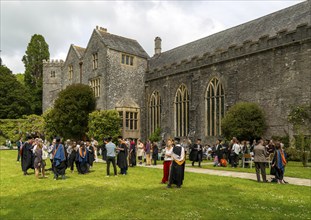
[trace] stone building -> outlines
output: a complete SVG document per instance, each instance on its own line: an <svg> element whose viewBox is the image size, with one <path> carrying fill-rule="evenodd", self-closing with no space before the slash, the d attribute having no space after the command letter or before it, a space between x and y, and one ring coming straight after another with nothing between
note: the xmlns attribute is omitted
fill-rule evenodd
<svg viewBox="0 0 311 220"><path fill-rule="evenodd" d="M125 136L146 138L159 126L166 136L189 136L200 137L206 140L212 141L221 135L221 121L229 107L238 102L243 101L258 103L265 110L269 127L266 134L267 138L273 135L284 136L293 132L287 120L290 107L311 102L311 0L293 6L187 44L165 52L161 52L161 40L158 36L155 40L155 53L151 59L136 41L110 34L103 28L95 29L85 49L71 45L65 62L45 62L44 79L43 110L50 106L60 90L65 88L68 84L80 82L91 85L98 97L97 104L98 109L117 109L123 117L123 131ZM128 133L131 124L137 123L136 132ZM134 118L134 122L127 120Z"/></svg>
<svg viewBox="0 0 311 220"><path fill-rule="evenodd" d="M86 48L71 45L65 61L44 61L43 82L43 111L52 106L60 91L66 88L66 86L77 83L89 84L93 91L97 101L97 109L114 109L118 110L123 121L123 132L124 136L137 138L140 137L140 124L142 113L140 107L144 105L144 77L147 67L148 54L144 50L137 41L108 33L106 29L101 27L96 27L93 32Z"/></svg>

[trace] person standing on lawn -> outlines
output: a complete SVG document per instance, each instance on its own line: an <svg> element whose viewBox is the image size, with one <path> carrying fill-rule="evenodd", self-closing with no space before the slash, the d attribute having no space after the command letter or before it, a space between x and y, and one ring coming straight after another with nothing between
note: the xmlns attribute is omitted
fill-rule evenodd
<svg viewBox="0 0 311 220"><path fill-rule="evenodd" d="M74 164L77 154L76 156L77 152L77 145L75 141L73 141L71 145L69 145L68 149L67 147L68 161L68 168L69 166L72 173L74 172Z"/></svg>
<svg viewBox="0 0 311 220"><path fill-rule="evenodd" d="M128 152L126 144L122 136L120 136L118 137L119 145L117 148L117 149L119 152L117 158L117 163L121 171L119 172L123 175L126 175L127 173L128 166L127 161L127 156Z"/></svg>
<svg viewBox="0 0 311 220"><path fill-rule="evenodd" d="M139 164L142 165L142 163L144 152L144 145L140 139L138 139L137 148L137 153Z"/></svg>
<svg viewBox="0 0 311 220"><path fill-rule="evenodd" d="M85 174L89 172L88 155L88 150L87 150L84 142L82 140L80 143L80 146L77 153L76 162L77 169L79 174Z"/></svg>
<svg viewBox="0 0 311 220"><path fill-rule="evenodd" d="M20 160L20 154L21 156L20 151L20 150L23 144L23 140L22 142L23 138L22 137L16 142L17 148L17 162L21 161Z"/></svg>
<svg viewBox="0 0 311 220"><path fill-rule="evenodd" d="M130 155L130 165L131 167L135 167L136 165L136 145L135 141L131 138L130 139L130 153L129 151Z"/></svg>
<svg viewBox="0 0 311 220"><path fill-rule="evenodd" d="M280 142L277 142L275 146L276 151L275 149L274 156L272 162L272 167L276 168L275 169L275 176L279 184L284 184L285 182L283 178L284 178L284 174L285 168L287 162L286 159L285 154L281 146Z"/></svg>
<svg viewBox="0 0 311 220"><path fill-rule="evenodd" d="M56 144L54 145L53 152L53 166L54 176L54 180L57 180L59 176L62 176L62 179L66 179L65 175L65 171L67 167L66 162L66 155L64 146L61 144L61 140L58 136L56 139Z"/></svg>
<svg viewBox="0 0 311 220"><path fill-rule="evenodd" d="M184 176L185 162L185 153L184 149L180 144L180 138L176 137L175 140L175 146L173 147L172 154L172 158L173 160L171 165L170 170L169 178L167 188L171 188L172 183L173 184L176 184L177 188L181 188L181 186L183 183Z"/></svg>
<svg viewBox="0 0 311 220"><path fill-rule="evenodd" d="M170 139L168 139L167 142L167 144L165 148L165 153L163 165L163 177L161 182L162 184L166 184L168 180L169 176L170 167L172 160L173 143L174 142Z"/></svg>
<svg viewBox="0 0 311 220"><path fill-rule="evenodd" d="M21 149L21 164L22 170L24 175L29 175L27 172L27 171L29 168L34 169L33 163L34 159L33 152L33 139L31 136L27 136L27 140L24 144Z"/></svg>
<svg viewBox="0 0 311 220"><path fill-rule="evenodd" d="M35 175L38 180L39 178L39 172L43 173L42 174L42 177L45 178L45 162L42 158L43 150L42 151L43 146L43 142L39 140L35 151L34 154L35 157L34 160Z"/></svg>
<svg viewBox="0 0 311 220"><path fill-rule="evenodd" d="M93 167L93 163L95 160L95 148L92 144L91 146L91 142L88 140L86 141L86 145L88 152L88 163L91 169L92 165Z"/></svg>
<svg viewBox="0 0 311 220"><path fill-rule="evenodd" d="M115 156L116 156L116 146L113 142L112 144L112 137L108 137L107 139L108 143L106 144L106 148L107 156L106 154L107 168L107 177L111 176L110 175L110 163L112 163L114 171L114 175L117 176L117 172Z"/></svg>
<svg viewBox="0 0 311 220"><path fill-rule="evenodd" d="M101 148L102 155L102 159L103 161L107 161L107 154L106 145L108 142L107 143L107 138L104 138L103 140L103 144Z"/></svg>
<svg viewBox="0 0 311 220"><path fill-rule="evenodd" d="M216 153L218 160L218 164L216 165L221 166L221 161L223 158L223 146L221 144L221 140L219 139L217 141L216 139L215 151L215 155Z"/></svg>
<svg viewBox="0 0 311 220"><path fill-rule="evenodd" d="M194 166L194 163L197 162L198 162L198 166L201 167L201 162L203 158L203 147L201 143L201 139L198 138L196 144L193 145L191 150L189 158L192 162L192 166Z"/></svg>
<svg viewBox="0 0 311 220"><path fill-rule="evenodd" d="M151 164L151 143L149 139L148 138L145 146L146 160L146 166L150 166Z"/></svg>
<svg viewBox="0 0 311 220"><path fill-rule="evenodd" d="M257 145L255 146L253 150L254 154L254 160L256 171L257 181L260 182L260 173L261 173L263 181L263 182L267 182L266 177L266 169L265 171L266 158L267 154L266 147L263 145L264 143L263 139L261 139L257 141Z"/></svg>
<svg viewBox="0 0 311 220"><path fill-rule="evenodd" d="M154 163L153 164L155 167L157 165L158 153L158 147L156 142L155 140L152 144L152 158Z"/></svg>

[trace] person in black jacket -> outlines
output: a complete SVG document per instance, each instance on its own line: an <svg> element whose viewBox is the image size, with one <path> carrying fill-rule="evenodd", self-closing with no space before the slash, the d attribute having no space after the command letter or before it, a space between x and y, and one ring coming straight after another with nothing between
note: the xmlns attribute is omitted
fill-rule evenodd
<svg viewBox="0 0 311 220"><path fill-rule="evenodd" d="M158 147L156 142L153 142L152 147L152 157L154 164L152 165L156 166L157 165L158 153Z"/></svg>
<svg viewBox="0 0 311 220"><path fill-rule="evenodd" d="M108 142L107 138L104 138L103 140L103 144L101 148L102 158L102 160L107 161L107 154L106 145Z"/></svg>
<svg viewBox="0 0 311 220"><path fill-rule="evenodd" d="M86 141L86 145L88 152L88 163L91 168L93 165L94 160L95 162L95 150L94 146L92 146L89 140Z"/></svg>
<svg viewBox="0 0 311 220"><path fill-rule="evenodd" d="M29 175L27 172L27 171L29 168L34 169L34 163L33 146L33 139L31 136L27 136L27 140L23 146L22 147L20 151L21 151L21 164L22 170L24 175Z"/></svg>
<svg viewBox="0 0 311 220"><path fill-rule="evenodd" d="M128 166L127 161L128 151L127 146L122 136L119 136L118 138L119 144L117 148L116 148L119 152L117 156L117 165L118 165L120 169L120 173L123 175L126 175L127 173Z"/></svg>
<svg viewBox="0 0 311 220"><path fill-rule="evenodd" d="M203 156L203 145L201 143L201 139L197 139L197 140L196 144L193 145L191 149L190 155L189 158L190 156L190 161L192 161L192 166L194 166L194 163L197 162L198 162L199 165L197 166L201 167L201 163Z"/></svg>

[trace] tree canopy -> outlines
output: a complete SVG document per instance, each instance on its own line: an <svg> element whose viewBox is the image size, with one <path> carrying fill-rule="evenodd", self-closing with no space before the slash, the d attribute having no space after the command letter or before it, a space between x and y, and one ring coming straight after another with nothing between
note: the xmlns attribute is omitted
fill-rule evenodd
<svg viewBox="0 0 311 220"><path fill-rule="evenodd" d="M31 111L30 106L30 98L24 85L19 82L14 74L12 74L11 70L5 66L0 66L0 118L3 119L7 118L10 119L19 118L26 114L30 114Z"/></svg>
<svg viewBox="0 0 311 220"><path fill-rule="evenodd" d="M26 53L23 57L22 60L25 66L25 77L24 75L25 84L29 90L32 98L32 109L35 114L41 115L42 111L42 86L43 64L42 60L49 60L50 56L49 51L49 47L45 40L43 36L38 34L34 34L31 38L30 42L27 47Z"/></svg>
<svg viewBox="0 0 311 220"><path fill-rule="evenodd" d="M226 114L222 121L222 130L223 134L227 139L231 139L232 137L236 137L240 140L251 140L255 138L261 137L264 133L267 127L263 110L255 103L240 102L230 108Z"/></svg>
<svg viewBox="0 0 311 220"><path fill-rule="evenodd" d="M121 119L117 110L102 110L100 111L95 111L89 114L89 119L88 126L89 130L87 134L90 137L92 137L101 142L102 141L104 137L108 137L110 136L114 138L115 139L117 139L117 136L121 135L121 125L120 127Z"/></svg>
<svg viewBox="0 0 311 220"><path fill-rule="evenodd" d="M55 101L54 108L44 114L47 132L52 136L59 135L65 138L81 139L85 138L86 133L88 128L88 117L91 112L95 110L96 105L96 101L92 91L88 85L78 84L72 84L74 85L67 86L67 88L59 93L59 97Z"/></svg>
<svg viewBox="0 0 311 220"><path fill-rule="evenodd" d="M155 128L157 129L149 136L149 140L152 142L157 142L161 140L161 128L157 127L159 128Z"/></svg>

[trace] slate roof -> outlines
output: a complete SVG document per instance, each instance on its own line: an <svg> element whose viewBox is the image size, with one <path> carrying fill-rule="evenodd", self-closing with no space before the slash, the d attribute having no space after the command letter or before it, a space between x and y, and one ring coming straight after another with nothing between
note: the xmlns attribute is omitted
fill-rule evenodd
<svg viewBox="0 0 311 220"><path fill-rule="evenodd" d="M76 52L80 60L82 58L86 49L87 48L83 48L75 45L72 45L72 46Z"/></svg>
<svg viewBox="0 0 311 220"><path fill-rule="evenodd" d="M112 34L108 33L108 32L97 29L95 29L97 32L102 38L103 43L109 48L122 52L138 56L144 58L148 59L150 57L149 56L138 42L135 40L127 38Z"/></svg>
<svg viewBox="0 0 311 220"><path fill-rule="evenodd" d="M201 56L206 52L212 53L218 49L226 49L233 45L242 45L244 41L251 40L258 40L261 36L268 35L271 37L276 35L278 31L286 29L289 31L296 29L297 26L304 23L311 24L311 0L309 0L298 4L248 22L212 35L206 37L173 49L162 53L151 58L149 64L149 68L150 70L174 63L178 63L183 60L190 59L195 56Z"/></svg>

